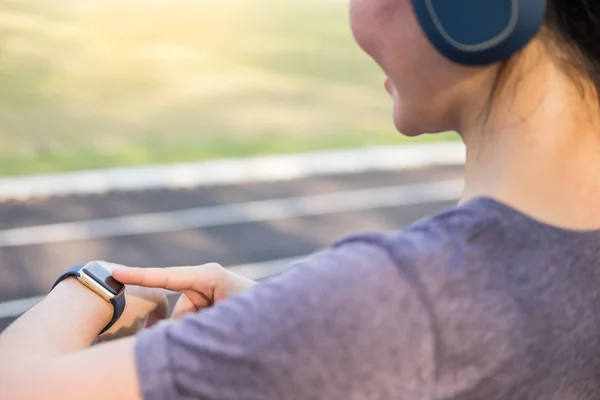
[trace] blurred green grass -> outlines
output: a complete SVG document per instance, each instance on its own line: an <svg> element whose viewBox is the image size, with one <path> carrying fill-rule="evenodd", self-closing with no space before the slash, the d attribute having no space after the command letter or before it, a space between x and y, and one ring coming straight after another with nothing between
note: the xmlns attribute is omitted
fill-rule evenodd
<svg viewBox="0 0 600 400"><path fill-rule="evenodd" d="M283 0L134 0L125 2L114 0L89 0L82 2L71 0L0 0L0 175L13 175L152 163L161 163L363 146L401 143L406 140L393 130L390 114L390 102L382 86L382 72L355 46L348 27L346 2ZM454 140L455 134L425 136L417 140Z"/></svg>

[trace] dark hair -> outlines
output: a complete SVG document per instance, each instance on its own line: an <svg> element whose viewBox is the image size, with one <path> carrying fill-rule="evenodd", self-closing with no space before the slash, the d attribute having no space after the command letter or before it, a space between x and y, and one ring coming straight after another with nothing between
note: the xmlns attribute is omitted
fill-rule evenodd
<svg viewBox="0 0 600 400"><path fill-rule="evenodd" d="M547 0L547 10L544 25L540 34L550 51L578 87L582 97L589 93L590 82L594 90L594 94L600 106L600 0ZM485 121L489 118L493 103L501 90L505 89L502 85L511 72L513 63L518 59L518 55L500 64L496 79L493 85L488 105L484 110Z"/></svg>
<svg viewBox="0 0 600 400"><path fill-rule="evenodd" d="M548 0L548 6L544 30L548 33L550 39L559 51L558 56L568 70L578 72L590 81L594 85L596 97L600 92L600 0ZM573 76L576 80L578 77Z"/></svg>

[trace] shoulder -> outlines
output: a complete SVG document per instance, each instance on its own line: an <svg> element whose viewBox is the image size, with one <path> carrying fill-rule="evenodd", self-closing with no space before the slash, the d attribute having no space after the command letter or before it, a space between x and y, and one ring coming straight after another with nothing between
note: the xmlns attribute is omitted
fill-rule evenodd
<svg viewBox="0 0 600 400"><path fill-rule="evenodd" d="M522 337L523 316L511 291L507 271L507 261L519 257L520 241L532 232L515 216L483 200L444 211L416 222L405 229L389 234L372 233L356 235L346 238L335 245L343 247L365 242L385 250L409 288L417 296L430 321L433 338L438 389L442 394L446 390L464 389L497 373L513 358L524 352ZM470 362L460 363L467 358Z"/></svg>
<svg viewBox="0 0 600 400"><path fill-rule="evenodd" d="M359 248L377 250L386 256L396 268L400 268L410 278L416 278L418 275L431 278L437 277L442 278L445 273L468 269L473 266L471 262L476 257L489 251L506 235L508 223L502 213L491 207L484 201L475 201L464 205L443 210L431 216L419 220L403 229L389 233L366 232L348 236L336 242L333 248L359 251Z"/></svg>
<svg viewBox="0 0 600 400"><path fill-rule="evenodd" d="M389 234L377 233L367 233L350 236L336 243L335 247L349 249L367 245L379 249L390 261L389 268L394 268L399 279L393 281L389 272L379 281L380 287L391 288L399 282L418 299L435 325L440 327L461 320L468 325L488 324L490 318L500 322L505 318L504 311L515 308L503 287L503 263L511 249L517 250L518 235L510 231L515 227L511 216L489 202L482 200L442 211L430 217L422 219L403 229ZM372 263L364 268L378 268L377 264Z"/></svg>

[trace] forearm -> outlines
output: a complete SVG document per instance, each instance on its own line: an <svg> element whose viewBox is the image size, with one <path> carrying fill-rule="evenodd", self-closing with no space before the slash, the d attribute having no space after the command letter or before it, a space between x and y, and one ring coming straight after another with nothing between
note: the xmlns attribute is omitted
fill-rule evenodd
<svg viewBox="0 0 600 400"><path fill-rule="evenodd" d="M112 318L113 306L72 278L66 278L46 298L11 325L0 337L0 399L5 400L99 400L109 398L129 400L139 400L136 369L134 359L134 338L128 338L89 348L96 337Z"/></svg>
<svg viewBox="0 0 600 400"><path fill-rule="evenodd" d="M14 372L23 366L25 370L34 363L38 366L43 362L74 351L89 347L97 335L108 323L112 317L113 307L94 293L83 286L73 278L68 278L62 282L43 300L27 312L10 326L0 336L0 376L7 370Z"/></svg>

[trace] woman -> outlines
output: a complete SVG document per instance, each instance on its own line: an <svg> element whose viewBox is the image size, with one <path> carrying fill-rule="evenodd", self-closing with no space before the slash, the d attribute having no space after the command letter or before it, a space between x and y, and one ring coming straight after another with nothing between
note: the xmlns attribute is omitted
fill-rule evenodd
<svg viewBox="0 0 600 400"><path fill-rule="evenodd" d="M449 45L452 41L433 31L435 13L426 15L424 6L451 7L443 11L460 31L463 15L451 13L469 4L480 13L500 13L502 0L437 2L398 0L351 0L351 25L357 42L387 73L386 87L394 101L394 124L405 136L456 129L467 146L466 185L460 205L392 234L359 234L340 241L290 271L257 286L214 266L154 270L118 269L112 275L124 283L178 290L184 293L177 307L178 322L160 323L134 336L87 348L114 314L108 305L73 279L62 280L45 300L22 317L0 337L0 398L5 399L274 399L457 399L600 399L600 188L600 6L591 0L548 0L543 26L532 40L513 40L509 46L469 53ZM543 7L543 1L513 1L521 19L533 16L523 4ZM483 15L478 30L490 25Z"/></svg>

